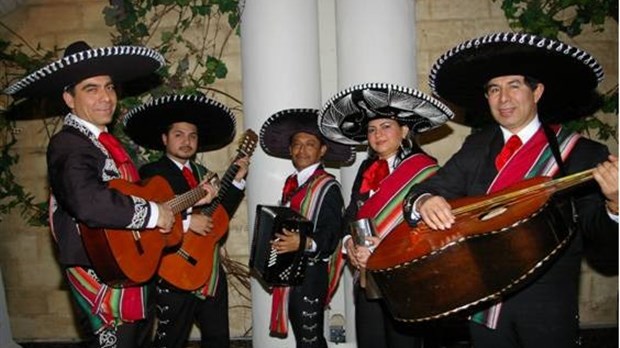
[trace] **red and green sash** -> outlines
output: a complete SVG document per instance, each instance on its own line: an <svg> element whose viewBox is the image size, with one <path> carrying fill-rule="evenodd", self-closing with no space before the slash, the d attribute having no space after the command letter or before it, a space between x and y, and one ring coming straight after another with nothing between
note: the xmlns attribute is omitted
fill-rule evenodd
<svg viewBox="0 0 620 348"><path fill-rule="evenodd" d="M500 171L487 191L488 194L498 191L522 180L538 176L546 176L553 177L558 172L559 167L554 157L549 144L542 127L541 126L531 139L520 148L514 154ZM559 126L555 125L551 127L557 139L562 160L565 161L579 139L580 135L565 129ZM500 302L484 310L479 312L471 316L471 320L477 323L482 324L492 329L496 329L501 309L502 303Z"/></svg>
<svg viewBox="0 0 620 348"><path fill-rule="evenodd" d="M92 269L77 266L67 268L66 273L70 289L80 307L87 313L92 329L97 332L106 327L119 325L125 322L132 322L146 318L146 306L147 290L146 286L136 286L115 288L102 283ZM121 178L136 183L139 179L138 173L131 159L122 148L108 149L104 146L115 163ZM51 225L53 235L53 225Z"/></svg>
<svg viewBox="0 0 620 348"><path fill-rule="evenodd" d="M211 277L207 281L203 287L193 291L194 295L201 299L206 299L207 297L211 297L215 296L215 295L219 280L220 266L219 268L221 257L220 253L221 247L219 241L214 250L213 255Z"/></svg>
<svg viewBox="0 0 620 348"><path fill-rule="evenodd" d="M367 200L359 210L357 216L358 219L365 218L373 218L379 237L384 238L396 226L404 220L403 213L402 203L406 194L413 185L421 182L435 174L439 167L435 160L425 154L419 153L407 158L402 162L398 166L391 174L382 181L379 190Z"/></svg>
<svg viewBox="0 0 620 348"><path fill-rule="evenodd" d="M332 175L328 173L319 166L308 180L307 185L303 185L300 189L295 192L291 198L290 208L298 212L316 225L320 209L324 198L329 189L334 185L339 185ZM272 294L272 306L270 326L270 331L278 335L286 335L288 331L288 299L290 287L274 287Z"/></svg>

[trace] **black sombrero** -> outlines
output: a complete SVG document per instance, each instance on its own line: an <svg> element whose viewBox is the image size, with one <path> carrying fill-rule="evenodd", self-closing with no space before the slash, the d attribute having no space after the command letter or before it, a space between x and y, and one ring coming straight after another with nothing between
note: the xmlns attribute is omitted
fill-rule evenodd
<svg viewBox="0 0 620 348"><path fill-rule="evenodd" d="M126 134L137 144L143 147L155 150L163 150L164 146L161 136L171 124L178 122L186 122L196 125L198 132L198 152L217 150L227 145L233 140L236 131L235 127L236 123L233 113L224 105L214 100L201 95L170 95L151 100L147 103L133 109L126 114L123 121Z"/></svg>
<svg viewBox="0 0 620 348"><path fill-rule="evenodd" d="M63 58L53 62L37 70L6 88L3 92L16 98L31 97L39 97L49 95L60 95L65 87L70 86L90 77L101 75L110 75L114 82L124 82L148 75L163 66L165 62L163 56L156 51L145 47L137 46L116 46L97 48L91 48L86 42L78 41L68 46L65 50Z"/></svg>
<svg viewBox="0 0 620 348"><path fill-rule="evenodd" d="M355 158L355 153L352 147L332 142L324 137L319 130L317 125L318 109L290 109L282 110L274 114L266 120L261 128L260 135L260 144L264 151L269 155L276 157L288 159L291 159L289 148L291 138L295 133L303 132L315 135L326 142L328 149L323 159L326 162L344 164L349 164L353 162Z"/></svg>
<svg viewBox="0 0 620 348"><path fill-rule="evenodd" d="M595 90L598 85L603 79L603 70L594 57L582 50L559 41L529 34L505 32L492 34L466 41L444 53L435 63L430 72L429 83L434 94L465 109L470 123L480 122L482 117L491 120L488 105L484 95L484 86L491 78L507 75L520 75L532 77L543 83L545 87L542 97L538 103L538 110L540 117L548 121L562 121L587 115L596 109L599 98Z"/></svg>
<svg viewBox="0 0 620 348"><path fill-rule="evenodd" d="M369 83L350 87L336 94L325 104L319 115L319 123L320 131L328 138L339 143L351 145L367 144L367 125L370 120L378 118L390 118L407 124L414 133L421 133L437 127L447 122L454 114L449 108L439 101L417 90L386 83Z"/></svg>

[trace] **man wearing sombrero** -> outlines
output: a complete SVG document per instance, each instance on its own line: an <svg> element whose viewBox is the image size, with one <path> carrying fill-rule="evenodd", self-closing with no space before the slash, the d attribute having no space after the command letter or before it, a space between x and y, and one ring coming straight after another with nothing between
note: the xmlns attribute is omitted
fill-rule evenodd
<svg viewBox="0 0 620 348"><path fill-rule="evenodd" d="M593 168L593 181L553 197L549 208L567 217L570 234L576 231L563 250L559 248L557 258L549 261L538 275L485 310L471 315L470 332L475 347L575 347L579 345L578 290L583 243L617 243L618 209L617 159L601 144L582 137L555 123L582 116L593 109L596 87L603 77L602 69L592 56L577 48L558 41L527 34L511 33L498 33L467 41L448 51L433 65L429 83L437 95L463 108L472 120L490 114L495 123L468 137L461 148L433 178L412 188L405 202L406 215L414 222L419 215L431 229L445 230L458 223L447 200L465 196L477 196L495 192L526 178L541 176L559 177ZM550 228L558 222L549 221Z"/></svg>
<svg viewBox="0 0 620 348"><path fill-rule="evenodd" d="M65 118L63 128L51 138L47 152L48 174L52 196L50 200L50 226L58 247L59 261L64 268L67 283L79 308L80 323L89 322L82 327L88 331L94 347L140 347L149 346L152 320L147 320L147 286L111 286L103 283L93 266L80 237L80 227L136 230L159 227L161 233L169 233L175 220L170 208L164 204L147 201L140 197L124 194L108 187L107 182L119 178L134 182L139 179L136 168L118 140L107 132L107 126L112 120L117 104L116 84L129 81L153 72L164 64L161 54L145 47L127 46L92 48L82 41L67 46L63 58L36 71L10 86L4 91L17 98L45 96L62 98L71 111ZM205 185L209 197L202 202L210 201L215 191ZM132 233L123 231L116 233Z"/></svg>
<svg viewBox="0 0 620 348"><path fill-rule="evenodd" d="M170 95L155 99L130 111L124 118L125 131L136 144L149 149L164 151L164 155L157 161L145 165L140 168L140 177L147 178L157 175L163 176L171 186L176 194L181 194L191 189L207 175L207 169L193 160L197 152L213 151L224 147L233 140L235 133L235 118L231 111L221 103L200 95ZM226 274L220 263L220 240L213 251L213 255L202 255L214 259L209 279L204 279L200 287L193 291L180 289L163 278L157 281L156 306L157 326L153 347L184 348L192 326L195 322L201 333L201 347L226 348L230 346L228 311L228 292ZM247 155L235 161L237 171L232 181L219 202L225 210L228 217L232 217L244 196L245 177L248 170L249 160ZM203 236L211 231L215 222L228 224L228 219L215 221L212 217L200 212L200 207L196 207L185 216L184 229L185 233L196 233ZM169 256L164 256L161 267L165 267Z"/></svg>
<svg viewBox="0 0 620 348"><path fill-rule="evenodd" d="M364 273L371 251L403 221L402 200L411 186L432 176L439 168L436 160L424 152L416 142L415 136L440 126L453 117L452 111L439 101L416 90L388 83L368 83L350 87L336 94L324 106L319 117L320 130L330 139L343 144L368 146L368 157L360 166L353 184L350 201L345 213L345 226L361 219L369 219L375 227L375 236L366 238L366 244L356 244L349 233L342 239L349 263L356 269ZM398 322L394 319L378 293L367 280L371 279L361 273L355 280L354 292L356 339L359 348L410 348L423 346L422 337L413 326Z"/></svg>
<svg viewBox="0 0 620 348"><path fill-rule="evenodd" d="M324 311L329 295L328 261L336 248L341 234L343 208L344 204L340 185L333 176L325 171L323 162L335 164L346 164L353 161L354 153L351 147L331 142L322 136L317 126L318 109L286 109L275 114L265 121L260 132L260 142L263 149L268 155L292 160L295 172L287 177L282 192L281 204L291 208L313 222L314 230L312 236L306 237L306 246L300 245L302 239L297 234L285 229L277 234L273 246L278 253L297 252L301 246L308 257L303 281L301 285L290 287L274 287L272 297L272 308L270 330L273 335L284 336L288 333L287 324L289 317L295 335L296 347L328 347L323 333L324 323Z"/></svg>

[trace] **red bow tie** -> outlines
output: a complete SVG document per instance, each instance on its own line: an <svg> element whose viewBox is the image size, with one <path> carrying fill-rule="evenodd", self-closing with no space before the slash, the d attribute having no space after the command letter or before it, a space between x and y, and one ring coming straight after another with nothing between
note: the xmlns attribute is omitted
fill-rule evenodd
<svg viewBox="0 0 620 348"><path fill-rule="evenodd" d="M364 171L362 181L360 189L360 193L364 194L365 193L371 190L376 192L379 189L380 183L383 179L389 175L389 169L388 164L386 160L378 159Z"/></svg>
<svg viewBox="0 0 620 348"><path fill-rule="evenodd" d="M297 190L298 186L297 176L296 175L292 175L287 178L283 189L282 196L282 203L285 203L289 201L296 190Z"/></svg>

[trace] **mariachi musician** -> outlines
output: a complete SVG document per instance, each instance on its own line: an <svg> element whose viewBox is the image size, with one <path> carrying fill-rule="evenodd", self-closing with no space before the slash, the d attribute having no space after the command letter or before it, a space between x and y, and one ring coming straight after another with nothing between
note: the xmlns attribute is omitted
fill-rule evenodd
<svg viewBox="0 0 620 348"><path fill-rule="evenodd" d="M405 202L406 215L412 224L420 217L432 229L445 230L460 222L453 214L448 200L466 196L475 196L493 193L526 178L537 176L560 177L594 168L592 181L566 192L559 192L550 203L571 220L569 229L577 229L568 244L542 273L522 288L470 317L470 331L474 346L498 348L535 347L575 347L579 345L578 289L581 259L585 243L611 244L617 249L618 237L618 172L617 157L609 155L607 148L601 144L581 136L557 123L585 115L596 100L595 89L604 76L597 61L586 52L556 40L521 33L496 33L465 42L448 51L435 63L430 76L430 85L437 95L465 109L470 121L480 124L489 119L492 124L469 136L460 149L433 178L412 188Z"/></svg>
<svg viewBox="0 0 620 348"><path fill-rule="evenodd" d="M51 191L50 206L50 226L58 247L58 257L64 272L64 276L76 304L78 318L91 346L108 347L112 344L117 347L149 347L152 323L147 299L149 287L143 285L133 286L112 286L103 282L100 269L95 269L91 259L94 255L87 254L81 236L82 227L93 228L124 229L110 233L123 234L135 230L158 227L162 233L169 233L174 223L173 211L164 204L150 201L109 188L108 182L114 179L136 182L139 178L136 168L120 142L108 132L117 104L117 85L150 74L163 65L165 59L158 53L145 47L127 46L92 48L82 40L71 44L65 50L63 58L46 66L8 87L5 92L16 97L62 97L70 111L65 117L62 129L51 138L47 151L48 173ZM204 185L209 195L203 203L214 197L215 191L208 185ZM87 232L104 234L103 230Z"/></svg>
<svg viewBox="0 0 620 348"><path fill-rule="evenodd" d="M433 175L439 167L435 159L426 154L416 142L415 135L443 125L453 116L453 112L439 101L416 90L392 84L380 83L370 83L353 86L340 92L327 102L320 115L319 124L322 132L331 140L348 145L368 145L368 157L359 167L352 189L350 202L345 214L345 221L349 223L362 218L371 219L376 229L376 236L369 238L370 246L354 245L352 235L346 235L343 242L349 261L354 268L364 271L370 253L396 226L404 221L401 203L407 191L412 185ZM354 284L356 335L358 347L378 348L383 347L423 347L422 339L414 327L395 321L384 304L372 291L372 286L360 275Z"/></svg>
<svg viewBox="0 0 620 348"><path fill-rule="evenodd" d="M291 160L296 171L287 177L282 193L281 204L294 210L312 222L314 229L311 237L307 237L305 246L299 245L303 239L298 234L288 230L276 231L272 247L279 253L296 252L301 249L308 257L302 284L290 287L274 287L272 297L272 307L270 331L273 336L285 336L288 332L287 323L290 317L297 348L308 347L327 348L327 343L323 333L324 327L324 311L328 294L328 261L336 248L341 236L344 203L340 185L332 175L326 172L323 162L334 164L351 163L355 157L352 148L331 142L322 136L317 126L318 109L285 109L273 115L263 123L260 135L261 146L266 153L272 156ZM288 297L288 313L286 301Z"/></svg>
<svg viewBox="0 0 620 348"><path fill-rule="evenodd" d="M181 194L195 187L197 183L207 177L207 168L195 162L195 153L216 150L229 144L235 136L235 118L231 111L221 103L200 95L169 95L152 100L130 111L125 117L125 130L134 142L145 148L165 151L160 159L140 167L140 174L145 179L158 175L166 179L176 194ZM226 274L220 263L220 246L222 239L211 255L202 255L213 259L213 267L210 279L204 279L200 288L192 291L179 288L160 278L156 283L157 327L152 347L185 347L192 325L196 323L201 333L201 347L228 347L230 343L228 312L228 292ZM237 160L235 164L239 167L231 186L222 197L221 204L229 217L233 216L244 195L245 179L250 159L246 156ZM212 231L214 224L227 223L229 221L216 221L209 216L201 213L201 207L194 207L186 213L183 221L185 233L193 233L204 235Z"/></svg>

